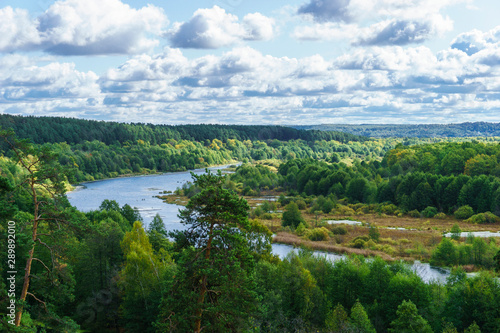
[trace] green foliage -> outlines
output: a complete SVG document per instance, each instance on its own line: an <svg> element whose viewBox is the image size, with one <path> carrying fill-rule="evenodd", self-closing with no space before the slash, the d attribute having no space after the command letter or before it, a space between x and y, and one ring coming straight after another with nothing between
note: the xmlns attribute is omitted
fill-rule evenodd
<svg viewBox="0 0 500 333"><path fill-rule="evenodd" d="M446 214L445 214L441 212L437 214L433 217L439 219L444 219L446 218Z"/></svg>
<svg viewBox="0 0 500 333"><path fill-rule="evenodd" d="M325 241L329 239L329 232L327 228L322 227L320 228L315 228L306 232L306 237L313 241Z"/></svg>
<svg viewBox="0 0 500 333"><path fill-rule="evenodd" d="M373 241L378 242L380 237L380 233L377 226L376 225L370 224L369 229L369 236Z"/></svg>
<svg viewBox="0 0 500 333"><path fill-rule="evenodd" d="M376 332L362 304L357 300L355 304L351 309L351 313L350 320L352 324L359 332L370 333L376 333Z"/></svg>
<svg viewBox="0 0 500 333"><path fill-rule="evenodd" d="M397 311L397 318L391 322L391 327L388 332L399 333L429 333L433 332L429 324L423 317L418 314L417 308L413 302L403 300Z"/></svg>
<svg viewBox="0 0 500 333"><path fill-rule="evenodd" d="M454 214L455 218L465 220L469 218L474 215L474 210L468 205L464 205L466 206L462 206L457 209Z"/></svg>
<svg viewBox="0 0 500 333"><path fill-rule="evenodd" d="M296 203L294 202L290 202L285 208L285 210L282 216L282 224L284 227L289 226L293 228L297 228L300 223L305 223L300 211Z"/></svg>
<svg viewBox="0 0 500 333"><path fill-rule="evenodd" d="M493 259L494 259L495 265L495 269L496 271L500 271L500 249L496 254Z"/></svg>
<svg viewBox="0 0 500 333"><path fill-rule="evenodd" d="M452 227L450 233L451 231L451 239L455 240L459 240L462 231L457 223L455 223Z"/></svg>
<svg viewBox="0 0 500 333"><path fill-rule="evenodd" d="M500 217L499 217L495 215L490 212L484 212L486 213L482 213L476 214L467 219L466 222L470 223L479 224L495 223L500 222Z"/></svg>
<svg viewBox="0 0 500 333"><path fill-rule="evenodd" d="M347 328L349 324L348 316L343 306L339 302L335 307L328 315L325 322L326 328L334 332L341 332Z"/></svg>
<svg viewBox="0 0 500 333"><path fill-rule="evenodd" d="M177 233L177 240L184 239L178 259L178 271L173 279L168 285L166 294L164 295L158 320L158 327L164 331L200 331L203 326L204 331L215 332L239 331L248 326L251 315L255 311L256 300L251 276L254 268L254 249L269 251L268 247L257 246L254 241L262 242L263 236L253 237L254 227L247 219L249 206L245 200L240 198L233 192L224 188L224 178L220 172L216 175L209 173L198 176L193 174L194 184L200 187L201 192L191 198L185 209L180 212L179 217L187 227L186 231ZM265 241L270 242L266 236Z"/></svg>
<svg viewBox="0 0 500 333"><path fill-rule="evenodd" d="M414 218L419 218L421 215L419 211L415 209L410 211L409 210L408 215Z"/></svg>
<svg viewBox="0 0 500 333"><path fill-rule="evenodd" d="M306 226L304 222L300 222L298 226L295 231L297 235L301 236L305 234L307 230Z"/></svg>
<svg viewBox="0 0 500 333"><path fill-rule="evenodd" d="M335 235L344 235L348 232L346 227L344 226L336 226L332 228L332 233Z"/></svg>
<svg viewBox="0 0 500 333"><path fill-rule="evenodd" d="M481 333L481 331L479 327L476 323L475 321L463 332L466 333Z"/></svg>
<svg viewBox="0 0 500 333"><path fill-rule="evenodd" d="M438 212L437 208L431 206L427 206L422 212L422 215L427 218L431 218L435 216Z"/></svg>
<svg viewBox="0 0 500 333"><path fill-rule="evenodd" d="M458 259L457 254L457 250L455 245L452 241L447 238L443 238L437 248L433 251L432 256L430 261L431 265L441 266L454 265L456 264Z"/></svg>
<svg viewBox="0 0 500 333"><path fill-rule="evenodd" d="M447 321L452 322L460 332L468 328L476 330L480 327L482 331L489 332L497 332L500 328L500 323L492 318L500 317L500 310L496 302L500 296L498 283L492 275L482 273L474 277L465 279L448 289L448 296L445 303L445 309L443 314Z"/></svg>
<svg viewBox="0 0 500 333"><path fill-rule="evenodd" d="M118 285L123 293L124 297L121 307L121 313L126 323L126 326L129 331L142 332L154 332L153 324L158 314L158 306L161 300L158 296L162 290L162 282L169 267L173 267L171 259L168 255L164 256L155 255L149 239L140 222L136 221L131 231L125 234L121 245L125 259L124 265L119 274L119 278Z"/></svg>

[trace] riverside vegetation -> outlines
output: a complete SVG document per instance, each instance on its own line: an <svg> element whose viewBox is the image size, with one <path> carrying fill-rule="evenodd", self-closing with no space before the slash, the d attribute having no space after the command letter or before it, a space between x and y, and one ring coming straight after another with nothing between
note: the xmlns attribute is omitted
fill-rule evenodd
<svg viewBox="0 0 500 333"><path fill-rule="evenodd" d="M488 140L374 139L353 136L340 141L330 140L334 134L291 132L296 137L240 137L245 133L255 133L255 128L206 127L205 137L156 137L154 142L137 137L105 143L107 130L101 133L100 141L72 141L64 137L33 144L17 140L12 132L2 131L4 155L0 159L1 247L6 248L6 220L16 221L16 271L16 289L18 326L9 325L5 319L8 298L6 292L6 251L1 251L0 309L4 331L31 332L103 332L114 331L139 332L443 332L495 332L500 330L500 287L494 271L499 268L498 241L475 237L459 238L459 231L498 230L499 197L498 146ZM217 157L209 162L220 164L233 160L249 160L228 176L213 174L193 177L193 182L178 190L170 200L185 198L186 207L179 214L187 230L168 234L158 215L145 231L137 210L107 200L95 211L83 213L70 206L64 194L69 182L117 176L121 174L169 171L208 165L209 156ZM352 253L347 259L332 263L305 250L281 260L269 253L273 230L281 241ZM417 258L453 268L446 284L425 283L399 259ZM114 128L138 134L153 126L112 124L59 120L63 123L84 128ZM7 118L20 129L22 121L58 122L54 119ZM332 225L327 220L350 219L362 221L364 225ZM266 133L278 136L280 129L267 128ZM442 231L452 231L453 239L443 238ZM228 137L209 139L212 132ZM275 196L276 200L260 200L263 195ZM480 271L468 278L465 270ZM114 170L106 164L115 160ZM166 169L159 168L162 158Z"/></svg>

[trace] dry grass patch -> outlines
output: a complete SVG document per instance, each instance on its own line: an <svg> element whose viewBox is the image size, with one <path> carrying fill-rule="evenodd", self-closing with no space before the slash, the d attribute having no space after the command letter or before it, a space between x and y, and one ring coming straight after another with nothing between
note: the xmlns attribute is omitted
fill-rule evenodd
<svg viewBox="0 0 500 333"><path fill-rule="evenodd" d="M280 232L274 237L273 242L278 243L296 246L296 247L303 246L309 249L313 250L331 252L341 254L351 254L362 255L367 257L372 256L378 256L387 261L391 261L397 259L383 252L379 251L375 251L368 249L358 249L345 246L337 245L330 242L316 242L303 239L293 234L285 232Z"/></svg>

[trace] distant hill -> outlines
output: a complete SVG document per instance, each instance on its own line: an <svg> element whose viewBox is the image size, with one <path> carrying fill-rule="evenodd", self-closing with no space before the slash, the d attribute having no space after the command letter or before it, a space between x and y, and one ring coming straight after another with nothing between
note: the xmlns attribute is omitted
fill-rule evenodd
<svg viewBox="0 0 500 333"><path fill-rule="evenodd" d="M218 139L224 141L228 139L247 140L275 140L285 141L299 139L306 141L327 140L334 140L344 143L351 141L366 141L368 138L343 132L308 130L300 130L284 126L250 125L213 125L209 124L189 125L158 125L138 123L121 123L58 117L47 117L17 116L0 114L0 127L5 129L12 128L18 137L28 139L37 144L62 142L73 144L96 140L109 144L129 142L134 142L141 140L156 144L164 143L171 139L178 140L186 140L202 142L208 140Z"/></svg>
<svg viewBox="0 0 500 333"><path fill-rule="evenodd" d="M359 125L339 124L310 125L306 126L291 126L292 128L309 130L332 131L337 131L370 137L379 137L383 138L390 137L416 137L420 138L429 137L481 137L500 136L500 123L474 122L475 123L468 122L457 124L420 124L416 125L406 124L401 125L385 124L363 124Z"/></svg>

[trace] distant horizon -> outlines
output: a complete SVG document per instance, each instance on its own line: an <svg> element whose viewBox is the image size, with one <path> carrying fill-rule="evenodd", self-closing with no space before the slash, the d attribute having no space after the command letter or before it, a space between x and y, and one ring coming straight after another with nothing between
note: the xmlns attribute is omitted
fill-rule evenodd
<svg viewBox="0 0 500 333"><path fill-rule="evenodd" d="M177 6L160 0L3 0L0 14L0 113L45 116L61 116L108 121L176 124L209 123L283 125L288 126L325 124L452 124L467 122L500 122L500 25L497 15L500 11L500 2L493 0L305 0L248 1L238 0L190 1Z"/></svg>
<svg viewBox="0 0 500 333"><path fill-rule="evenodd" d="M254 124L226 123L181 123L177 124L167 123L131 122L115 120L103 120L87 118L82 118L70 116L37 115L10 114L0 113L0 116L4 115L7 116L31 117L46 118L62 118L101 122L99 121L128 124L140 124L160 126L162 125L169 126L198 125L217 125L240 126L273 126L294 127L292 128L301 127L326 126L330 125L335 126L408 126L437 125L452 125L475 124L479 124L483 123L488 124L500 124L500 122L480 121L467 121L456 123L408 123L404 124L382 123L320 123L307 125L287 124L258 123Z"/></svg>

